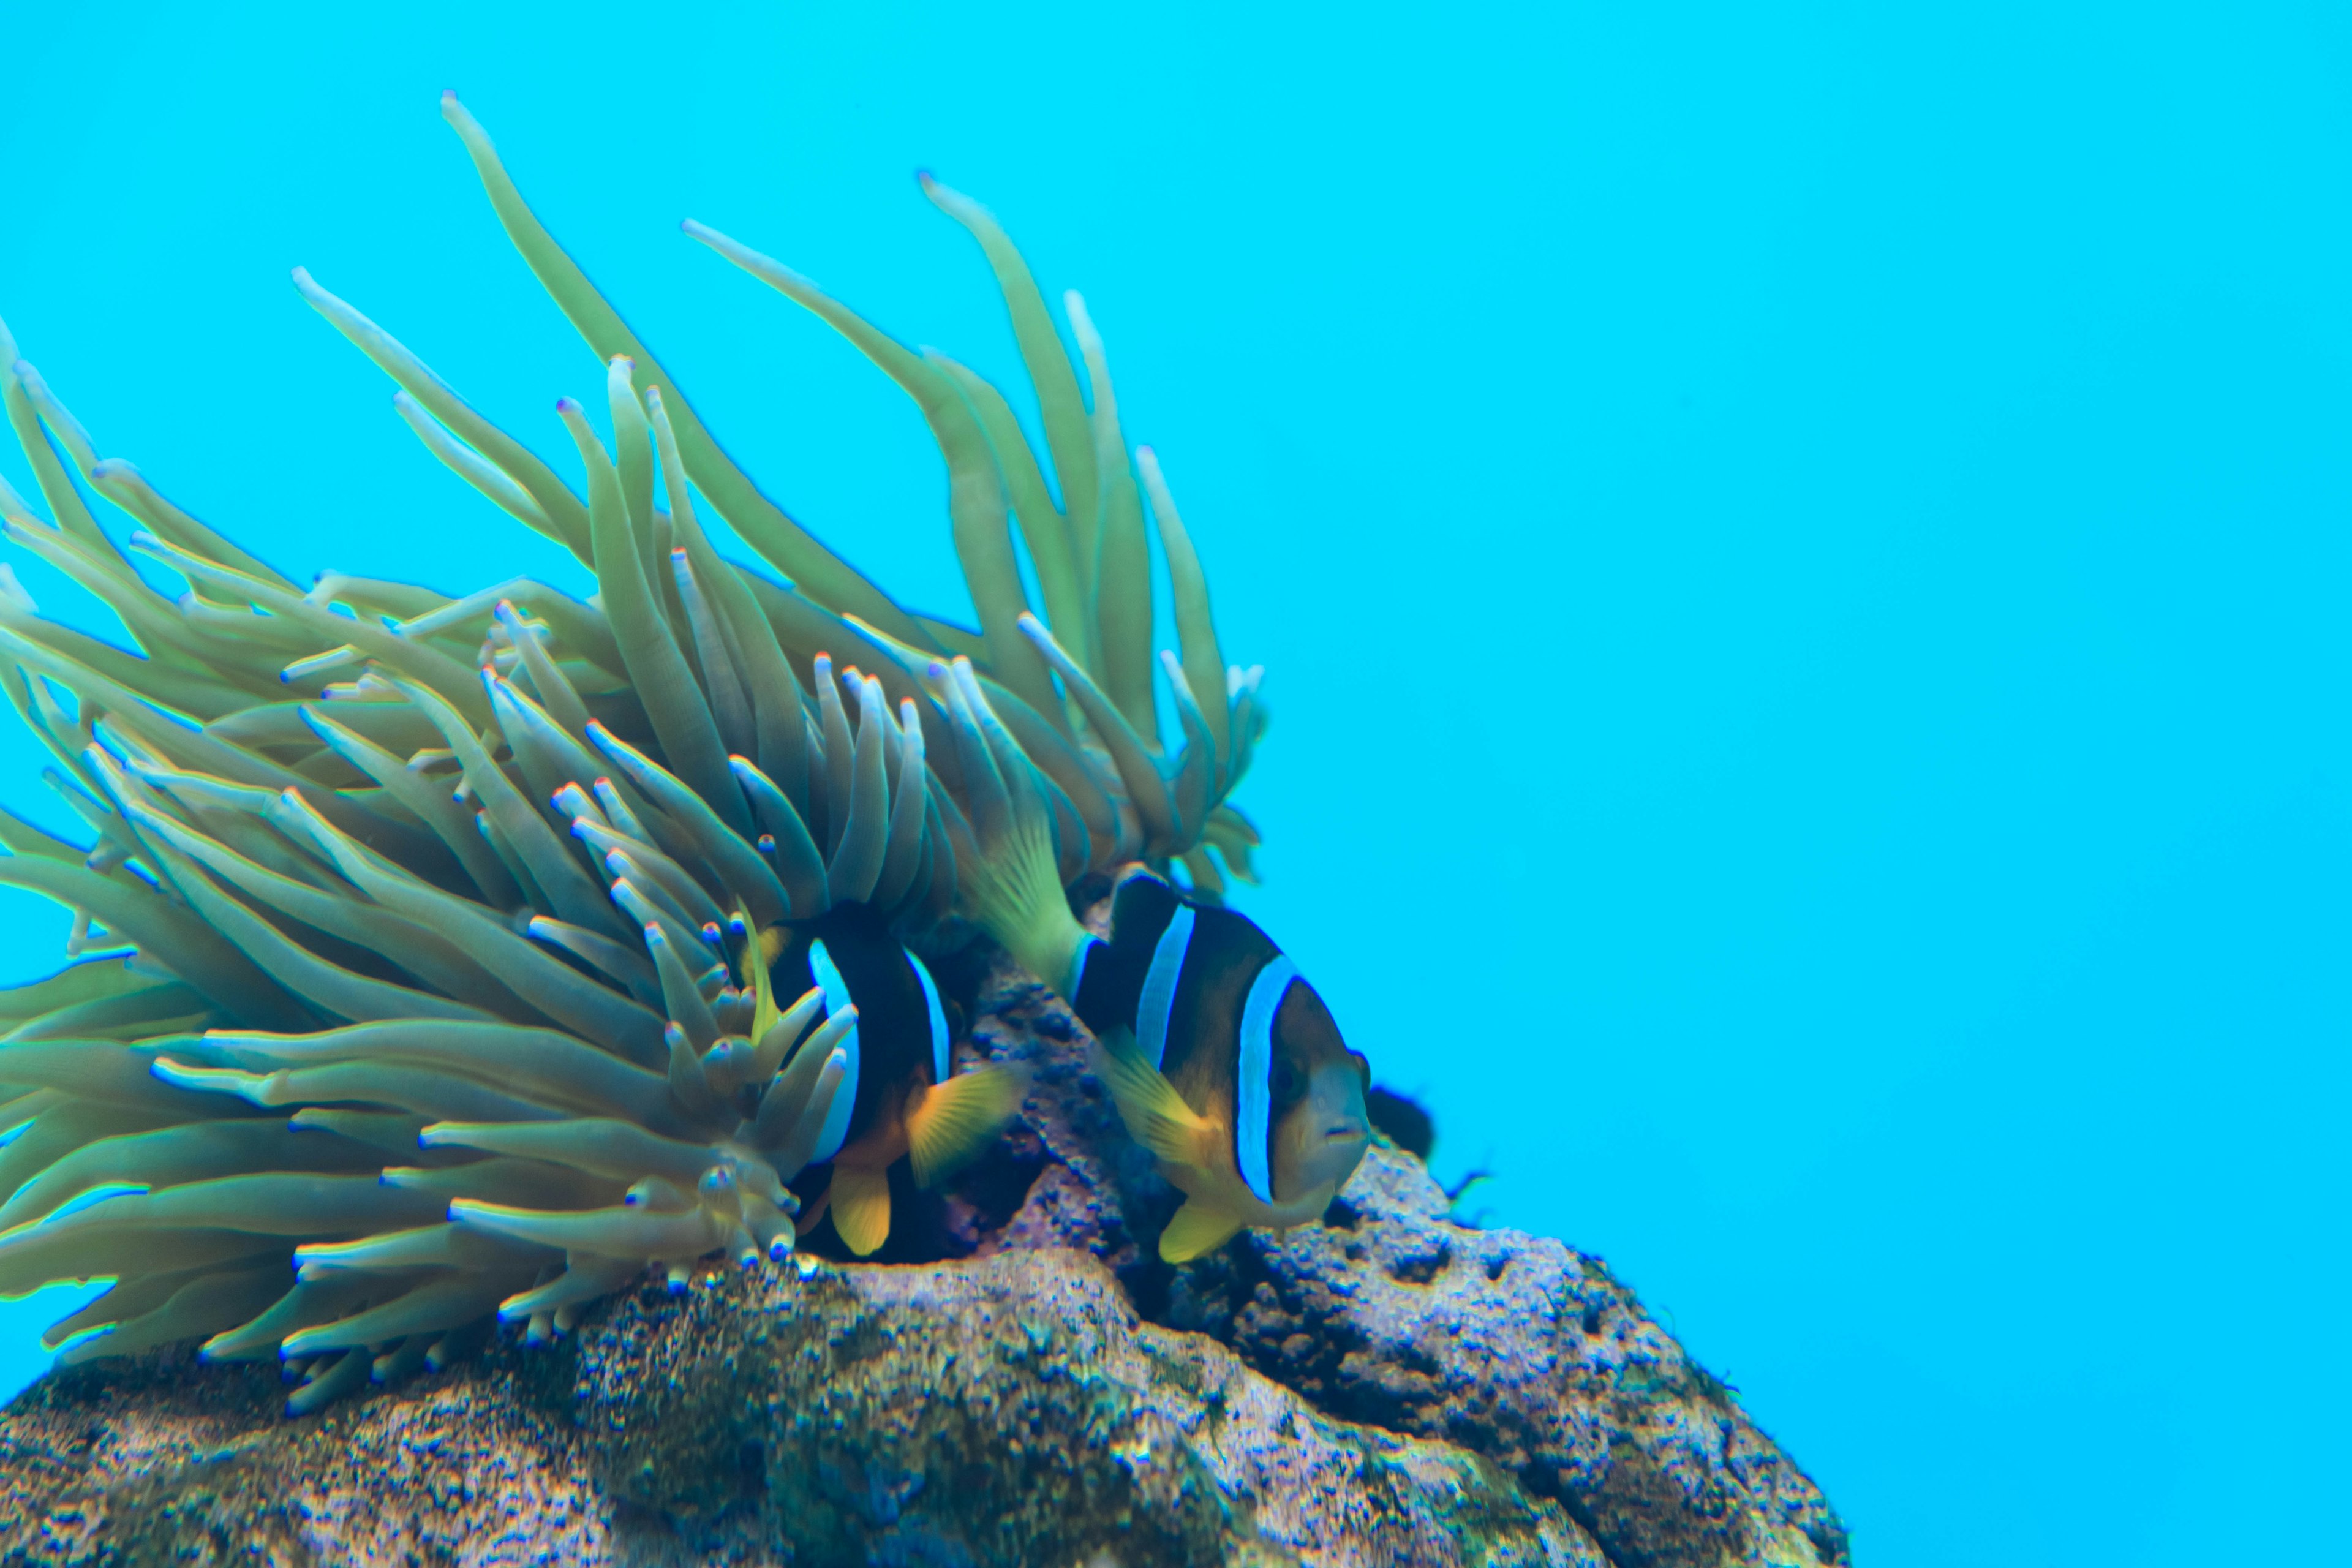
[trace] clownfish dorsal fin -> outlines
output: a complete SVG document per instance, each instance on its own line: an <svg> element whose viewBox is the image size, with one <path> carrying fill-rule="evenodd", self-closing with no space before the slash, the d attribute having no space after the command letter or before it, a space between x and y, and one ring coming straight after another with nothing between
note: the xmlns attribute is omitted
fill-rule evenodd
<svg viewBox="0 0 2352 1568"><path fill-rule="evenodd" d="M1149 898L1175 897L1175 885L1142 862L1133 862L1117 878L1113 891L1114 900L1129 893Z"/></svg>
<svg viewBox="0 0 2352 1568"><path fill-rule="evenodd" d="M856 1256L868 1257L887 1241L890 1225L890 1204L887 1173L857 1165L835 1164L829 1190L833 1224L845 1245Z"/></svg>
<svg viewBox="0 0 2352 1568"><path fill-rule="evenodd" d="M1098 1069L1131 1135L1158 1157L1172 1163L1203 1167L1203 1143L1216 1130L1185 1102L1173 1085L1141 1056L1136 1047L1122 1038L1097 1037Z"/></svg>
<svg viewBox="0 0 2352 1568"><path fill-rule="evenodd" d="M1163 1261L1179 1265L1217 1249L1243 1227L1242 1218L1195 1197L1189 1199L1171 1218L1160 1237L1159 1250Z"/></svg>
<svg viewBox="0 0 2352 1568"><path fill-rule="evenodd" d="M932 1085L907 1112L906 1125L911 1170L918 1186L929 1188L982 1149L1017 1110L1024 1089L1018 1075L1002 1067L989 1067Z"/></svg>

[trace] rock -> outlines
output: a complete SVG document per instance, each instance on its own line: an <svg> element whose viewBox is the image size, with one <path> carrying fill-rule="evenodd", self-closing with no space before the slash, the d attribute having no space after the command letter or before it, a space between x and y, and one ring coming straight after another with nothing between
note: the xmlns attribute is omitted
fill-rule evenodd
<svg viewBox="0 0 2352 1568"><path fill-rule="evenodd" d="M1090 1040L1063 1005L1009 965L979 953L941 975L973 1021L958 1059L1018 1063L1032 1081L1021 1124L941 1196L910 1202L882 1265L803 1260L782 1269L710 1271L677 1298L652 1282L593 1314L575 1339L533 1351L505 1336L481 1360L288 1422L274 1368L197 1366L176 1350L51 1374L0 1414L0 1563L159 1561L994 1564L1588 1565L1591 1568L1836 1568L1850 1563L1843 1530L1816 1488L1594 1257L1522 1233L1461 1226L1419 1161L1376 1147L1318 1226L1243 1236L1179 1270L1157 1260L1156 1237L1180 1199L1127 1133L1087 1062Z"/></svg>
<svg viewBox="0 0 2352 1568"><path fill-rule="evenodd" d="M1022 1063L1038 1088L1024 1113L1045 1159L1017 1213L982 1248L1022 1246L1032 1234L1093 1248L1113 1264L1148 1316L1229 1343L1252 1367L1337 1417L1456 1444L1507 1469L1531 1495L1558 1500L1622 1568L1692 1564L1838 1565L1850 1562L1845 1530L1819 1490L1742 1410L1733 1391L1692 1361L1599 1258L1519 1231L1466 1228L1449 1220L1450 1200L1412 1156L1376 1146L1318 1226L1242 1234L1217 1253L1173 1271L1156 1262L1156 1235L1180 1200L1129 1138L1085 1067L1087 1035L1055 997L1006 963L985 978L974 1044L982 1057Z"/></svg>
<svg viewBox="0 0 2352 1568"><path fill-rule="evenodd" d="M93 1364L44 1378L0 1413L0 1563L58 1564L207 1563L596 1562L612 1560L613 1510L604 1490L572 1453L578 1441L568 1424L511 1393L510 1352L297 1422L283 1418L284 1391L274 1366L198 1366L181 1350Z"/></svg>
<svg viewBox="0 0 2352 1568"><path fill-rule="evenodd" d="M0 1415L0 1561L66 1563L250 1560L351 1564L428 1561L629 1563L1076 1565L1106 1552L1123 1568L1223 1564L1485 1564L1605 1568L1606 1559L1565 1511L1466 1450L1330 1418L1207 1339L1139 1321L1106 1268L1083 1253L1016 1252L937 1266L711 1273L679 1298L649 1282L574 1341L547 1351L506 1344L481 1361L290 1422L272 1368L194 1367L168 1355L98 1364L48 1378Z"/></svg>
<svg viewBox="0 0 2352 1568"><path fill-rule="evenodd" d="M1061 1247L1090 1251L1111 1267L1130 1291L1155 1302L1168 1278L1153 1249L1160 1231L1182 1197L1158 1174L1153 1158L1128 1136L1114 1104L1089 1068L1090 1035L1064 1002L1009 962L998 956L964 977L977 990L973 1028L958 1047L958 1066L994 1062L1015 1067L1030 1079L1020 1124L958 1188L971 1194L995 1194L994 1206L982 1195L967 1210L970 1244L980 1256L1008 1249ZM1093 911L1098 934L1108 910L1107 900Z"/></svg>
<svg viewBox="0 0 2352 1568"><path fill-rule="evenodd" d="M1506 1468L1533 1494L1559 1499L1622 1568L1715 1563L1811 1565L1848 1562L1844 1531L1817 1489L1748 1418L1731 1390L1692 1361L1598 1258L1514 1230L1469 1230L1447 1222L1448 1200L1416 1160L1376 1147L1318 1227L1245 1235L1179 1272L1166 1320L1223 1340L1255 1367L1337 1416L1455 1443Z"/></svg>

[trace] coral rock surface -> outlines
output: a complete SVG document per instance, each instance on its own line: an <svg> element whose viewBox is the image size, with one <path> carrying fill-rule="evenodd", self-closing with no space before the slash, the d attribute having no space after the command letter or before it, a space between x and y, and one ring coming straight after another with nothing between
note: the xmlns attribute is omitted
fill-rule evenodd
<svg viewBox="0 0 2352 1568"><path fill-rule="evenodd" d="M678 1299L650 1284L558 1352L502 1351L482 1362L289 1423L268 1369L194 1369L168 1356L73 1371L38 1384L0 1420L0 1557L32 1562L628 1563L1078 1564L1108 1552L1125 1565L1247 1563L1603 1564L1606 1561L1568 1515L1467 1450L1329 1418L1206 1338L1141 1322L1102 1266L1083 1254L1037 1251L928 1267L711 1276Z"/></svg>

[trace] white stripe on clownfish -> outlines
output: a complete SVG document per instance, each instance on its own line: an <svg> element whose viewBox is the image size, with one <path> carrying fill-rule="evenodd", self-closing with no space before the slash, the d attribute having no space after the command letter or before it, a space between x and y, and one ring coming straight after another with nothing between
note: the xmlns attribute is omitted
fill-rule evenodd
<svg viewBox="0 0 2352 1568"><path fill-rule="evenodd" d="M925 1000L929 1025L934 1084L945 1083L950 1077L951 1066L950 1039L939 991L926 966L911 951L902 950L918 981Z"/></svg>
<svg viewBox="0 0 2352 1568"><path fill-rule="evenodd" d="M1274 1204L1268 1160L1273 1061L1273 1029L1281 1003L1298 973L1287 956L1278 954L1263 968L1253 982L1244 1006L1236 1071L1237 1113L1235 1131L1235 1160L1244 1181L1262 1203Z"/></svg>
<svg viewBox="0 0 2352 1568"><path fill-rule="evenodd" d="M1156 1070L1162 1065L1171 1019L1184 963L1195 926L1195 912L1190 905L1179 904L1155 945L1138 1003L1135 1033L1139 1050Z"/></svg>
<svg viewBox="0 0 2352 1568"><path fill-rule="evenodd" d="M830 1160L838 1152L845 1140L857 1092L861 1058L857 1025L852 1024L836 1047L845 1055L845 1068L810 1160L814 1163ZM847 985L831 958L822 939L811 941L808 956L812 975L824 995L827 1018L854 1004Z"/></svg>
<svg viewBox="0 0 2352 1568"><path fill-rule="evenodd" d="M1083 986L1085 974L1089 962L1097 951L1108 951L1108 944L1099 938L1089 935L1081 944L1074 960L1068 985L1061 994L1070 998L1077 998Z"/></svg>

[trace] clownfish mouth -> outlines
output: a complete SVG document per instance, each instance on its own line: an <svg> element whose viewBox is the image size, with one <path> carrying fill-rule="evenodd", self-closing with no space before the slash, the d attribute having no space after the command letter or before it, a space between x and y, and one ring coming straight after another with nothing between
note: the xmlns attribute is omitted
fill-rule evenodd
<svg viewBox="0 0 2352 1568"><path fill-rule="evenodd" d="M1363 1123L1351 1121L1336 1125L1326 1130L1323 1136L1327 1143L1351 1142L1366 1142L1369 1138L1368 1131Z"/></svg>

